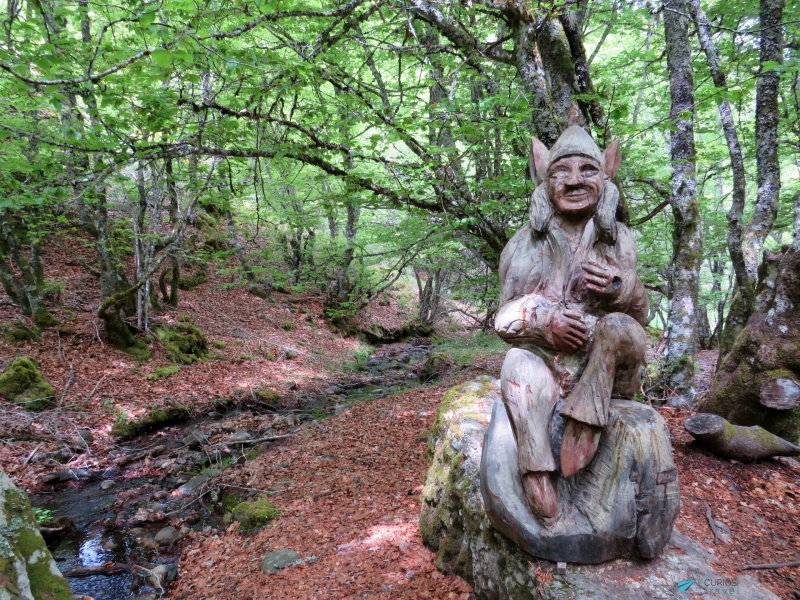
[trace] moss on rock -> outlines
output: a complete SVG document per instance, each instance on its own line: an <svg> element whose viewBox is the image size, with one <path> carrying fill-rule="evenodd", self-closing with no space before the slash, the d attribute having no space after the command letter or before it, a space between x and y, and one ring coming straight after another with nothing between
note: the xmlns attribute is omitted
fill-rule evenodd
<svg viewBox="0 0 800 600"><path fill-rule="evenodd" d="M279 393L273 389L266 387L260 387L254 391L257 400L267 406L275 406L280 403L281 397Z"/></svg>
<svg viewBox="0 0 800 600"><path fill-rule="evenodd" d="M0 376L0 395L11 401L21 405L28 410L41 410L54 405L54 391L52 387L42 376L38 368L38 364L30 357L22 356L10 363L5 371Z"/></svg>
<svg viewBox="0 0 800 600"><path fill-rule="evenodd" d="M21 320L16 320L4 326L1 328L3 340L8 344L15 345L28 341L38 341L40 338L40 331L38 327L34 326L29 326Z"/></svg>
<svg viewBox="0 0 800 600"><path fill-rule="evenodd" d="M201 329L195 325L188 323L181 323L169 328L164 327L157 330L157 335L164 346L169 359L177 364L191 364L202 358L206 358L209 354L208 343Z"/></svg>
<svg viewBox="0 0 800 600"><path fill-rule="evenodd" d="M187 420L191 417L191 410L185 406L179 405L170 405L157 408L152 408L146 416L138 420L119 419L115 422L111 430L112 434L116 435L125 439L131 438L143 433L161 428L176 423Z"/></svg>
<svg viewBox="0 0 800 600"><path fill-rule="evenodd" d="M261 528L281 513L276 509L273 503L265 496L259 496L256 500L248 502L241 502L232 509L233 518L240 523L240 528L245 531L250 531L257 528Z"/></svg>
<svg viewBox="0 0 800 600"><path fill-rule="evenodd" d="M39 533L29 501L22 491L18 489L2 470L0 470L0 598L46 600L72 600L73 596L66 581L59 571L43 539Z"/></svg>

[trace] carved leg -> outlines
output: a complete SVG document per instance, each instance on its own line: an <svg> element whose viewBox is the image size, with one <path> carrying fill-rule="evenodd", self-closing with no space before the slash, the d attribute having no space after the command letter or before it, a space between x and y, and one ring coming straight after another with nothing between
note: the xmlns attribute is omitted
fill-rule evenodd
<svg viewBox="0 0 800 600"><path fill-rule="evenodd" d="M603 428L607 425L609 407L612 390L631 398L639 386L640 370L646 346L646 335L640 324L627 315L620 313L611 313L598 322L594 334L594 340L586 366L579 380L567 398L561 414L568 419L563 438L560 457L561 469L564 477L570 477L586 466L595 455Z"/></svg>
<svg viewBox="0 0 800 600"><path fill-rule="evenodd" d="M525 491L532 513L545 522L558 516L556 465L549 439L549 428L558 395L558 387L551 371L541 358L524 349L514 348L507 353L501 372L501 385L503 401L511 422L517 444L519 469Z"/></svg>

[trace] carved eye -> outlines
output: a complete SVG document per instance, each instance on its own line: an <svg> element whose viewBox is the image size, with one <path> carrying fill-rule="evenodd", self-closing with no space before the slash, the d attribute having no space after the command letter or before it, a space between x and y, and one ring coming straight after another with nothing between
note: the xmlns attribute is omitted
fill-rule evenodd
<svg viewBox="0 0 800 600"><path fill-rule="evenodd" d="M599 172L597 168L592 165L584 165L581 169L582 176L587 177L592 177L596 176Z"/></svg>

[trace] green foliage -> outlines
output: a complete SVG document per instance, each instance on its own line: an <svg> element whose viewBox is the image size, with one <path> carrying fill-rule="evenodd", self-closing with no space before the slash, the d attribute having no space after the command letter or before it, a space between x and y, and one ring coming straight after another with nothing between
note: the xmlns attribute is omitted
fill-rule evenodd
<svg viewBox="0 0 800 600"><path fill-rule="evenodd" d="M282 329L288 332L292 332L295 328L293 322L288 320L284 320L280 325Z"/></svg>
<svg viewBox="0 0 800 600"><path fill-rule="evenodd" d="M32 508L37 525L49 521L53 518L53 510L45 508L39 507L34 507Z"/></svg>
<svg viewBox="0 0 800 600"><path fill-rule="evenodd" d="M458 364L473 364L477 361L490 356L504 355L509 346L504 342L493 332L478 331L452 337L442 340L438 340L435 345L435 352Z"/></svg>
<svg viewBox="0 0 800 600"><path fill-rule="evenodd" d="M53 406L55 402L54 391L51 385L44 380L38 368L38 363L28 356L22 356L11 362L0 376L0 396L21 405L27 410L41 410Z"/></svg>
<svg viewBox="0 0 800 600"><path fill-rule="evenodd" d="M224 349L226 346L225 342L224 342L220 340L213 340L211 343L214 348L219 349Z"/></svg>
<svg viewBox="0 0 800 600"><path fill-rule="evenodd" d="M146 376L148 380L153 381L158 381L159 379L166 378L179 373L180 371L180 365L168 365L168 366L157 368L151 373Z"/></svg>

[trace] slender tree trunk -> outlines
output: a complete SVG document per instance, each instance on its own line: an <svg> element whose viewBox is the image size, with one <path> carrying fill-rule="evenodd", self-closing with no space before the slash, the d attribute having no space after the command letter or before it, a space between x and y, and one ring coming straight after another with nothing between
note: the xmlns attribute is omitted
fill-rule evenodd
<svg viewBox="0 0 800 600"><path fill-rule="evenodd" d="M785 0L761 0L759 18L760 26L760 61L762 69L757 82L755 128L757 172L757 197L752 221L744 233L744 255L750 277L754 282L757 277L757 271L764 242L771 230L778 212L780 187L780 167L778 153L778 125L779 119L778 92L780 73L777 69L764 69L763 65L768 62L783 63L784 33L782 18Z"/></svg>
<svg viewBox="0 0 800 600"><path fill-rule="evenodd" d="M733 183L731 208L727 214L728 225L727 236L727 245L736 279L737 289L742 298L745 311L744 322L752 311L754 299L754 284L748 272L742 248L743 222L743 213L746 191L746 180L742 152L729 100L724 95L718 106L719 115L729 152ZM688 0L692 16L696 23L698 39L707 59L713 82L716 88L723 91L727 89L726 73L722 69L716 45L713 40L708 22L698 0Z"/></svg>
<svg viewBox="0 0 800 600"><path fill-rule="evenodd" d="M702 227L696 195L694 134L693 129L694 108L693 75L685 0L674 0L665 6L664 23L671 94L671 106L670 115L675 128L671 136L671 155L673 184L672 207L674 217L673 234L673 252L669 288L670 305L666 331L667 340L663 373L666 394L676 393L693 401L696 394L693 380L697 339L697 321L699 278L703 250Z"/></svg>

